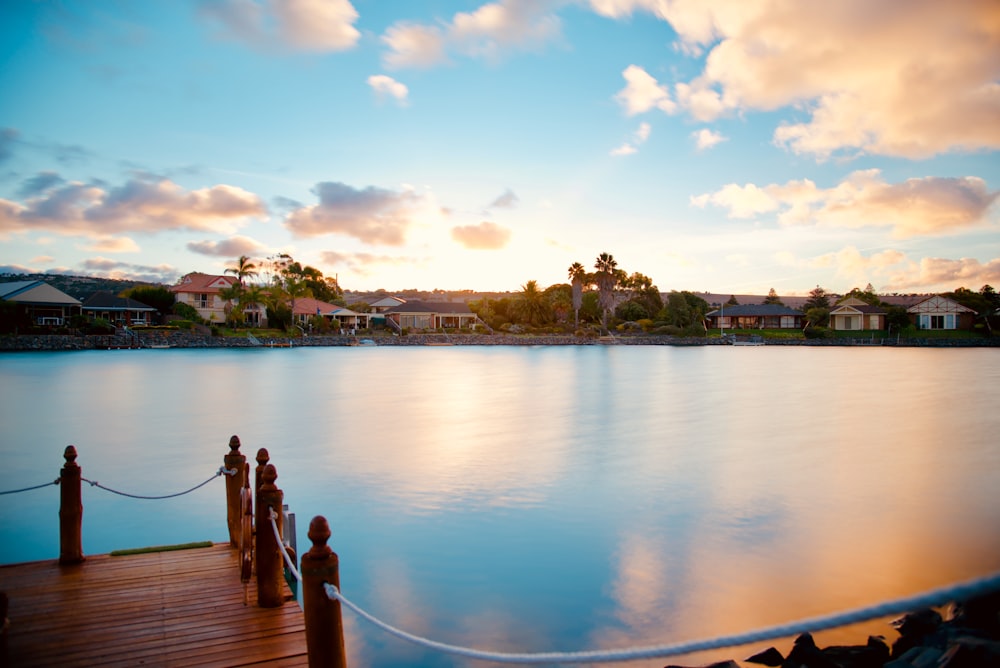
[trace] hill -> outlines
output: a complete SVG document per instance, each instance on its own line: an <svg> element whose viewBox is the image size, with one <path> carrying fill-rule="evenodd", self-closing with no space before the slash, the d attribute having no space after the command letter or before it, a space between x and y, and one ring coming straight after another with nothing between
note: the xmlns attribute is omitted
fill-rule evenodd
<svg viewBox="0 0 1000 668"><path fill-rule="evenodd" d="M85 300L96 292L101 291L107 291L117 295L122 291L138 285L151 285L150 283L89 276L77 276L57 274L1 274L0 283L18 281L31 281L40 280L81 301Z"/></svg>

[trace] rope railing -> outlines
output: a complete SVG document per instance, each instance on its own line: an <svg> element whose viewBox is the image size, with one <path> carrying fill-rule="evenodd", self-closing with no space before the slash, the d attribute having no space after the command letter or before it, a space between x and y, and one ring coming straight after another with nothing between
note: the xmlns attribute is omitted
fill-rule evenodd
<svg viewBox="0 0 1000 668"><path fill-rule="evenodd" d="M214 479L223 475L233 476L237 474L237 470L220 467L218 471L209 478L195 486L186 490L172 494L152 496L148 495L142 495L125 492L105 486L97 481L81 477L81 481L89 483L93 487L97 487L103 490L122 496L135 499L146 500L160 500L173 498L185 495L194 491L206 485Z"/></svg>
<svg viewBox="0 0 1000 668"><path fill-rule="evenodd" d="M276 522L278 516L274 509L269 507L269 520L278 546L282 555L284 561L289 571L297 581L302 582L302 578L301 574L296 567L294 561L289 554L284 543Z"/></svg>
<svg viewBox="0 0 1000 668"><path fill-rule="evenodd" d="M545 664L619 662L641 659L657 659L709 650L722 649L826 630L962 600L1000 590L1000 572L991 575L925 592L843 612L815 617L741 633L705 639L633 648L568 652L512 653L488 651L442 643L409 633L384 622L345 597L338 588L328 583L323 586L330 600L338 601L378 628L398 638L423 647L466 658L513 664Z"/></svg>
<svg viewBox="0 0 1000 668"><path fill-rule="evenodd" d="M57 477L54 481L37 485L24 488L2 491L0 491L0 495L4 495L20 493L39 489L53 485L58 485L62 479Z"/></svg>

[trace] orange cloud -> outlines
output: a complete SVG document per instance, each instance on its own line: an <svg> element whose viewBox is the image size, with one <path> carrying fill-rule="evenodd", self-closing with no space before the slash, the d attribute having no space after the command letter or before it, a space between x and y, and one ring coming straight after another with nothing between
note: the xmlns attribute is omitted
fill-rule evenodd
<svg viewBox="0 0 1000 668"><path fill-rule="evenodd" d="M360 190L339 182L320 182L312 190L319 198L319 204L293 210L285 220L285 226L297 237L309 237L337 233L352 236L366 243L399 246L405 242L408 230L428 204L425 198L410 190L398 192L371 186Z"/></svg>
<svg viewBox="0 0 1000 668"><path fill-rule="evenodd" d="M511 236L511 231L492 222L485 221L475 225L459 226L452 228L451 235L454 240L466 248L480 250L497 250L507 245Z"/></svg>
<svg viewBox="0 0 1000 668"><path fill-rule="evenodd" d="M186 246L188 250L202 255L226 257L254 256L262 253L265 247L254 239L239 235L219 241L207 241L189 242Z"/></svg>
<svg viewBox="0 0 1000 668"><path fill-rule="evenodd" d="M704 194L690 198L693 205L704 206L710 203L729 210L729 216L735 218L750 218L762 213L779 211L778 221L786 225L813 225L842 228L890 227L895 238L948 234L986 224L989 212L1000 195L1000 191L990 191L983 179L976 177L932 177L914 178L898 183L886 183L878 169L855 171L833 188L821 189L808 180L762 186L728 184L715 193Z"/></svg>
<svg viewBox="0 0 1000 668"><path fill-rule="evenodd" d="M675 83L676 103L698 120L708 121L728 113L796 106L808 112L808 121L787 123L775 129L774 142L794 152L824 157L845 150L920 159L951 150L1000 149L1000 84L1000 5L993 0L915 0L911 2L873 3L866 0L745 2L741 0L591 0L592 9L606 16L621 17L644 10L670 23L679 36L679 49L690 54L708 50L703 71L692 80ZM667 99L667 87L657 84L663 99ZM628 109L632 110L653 107L648 102Z"/></svg>

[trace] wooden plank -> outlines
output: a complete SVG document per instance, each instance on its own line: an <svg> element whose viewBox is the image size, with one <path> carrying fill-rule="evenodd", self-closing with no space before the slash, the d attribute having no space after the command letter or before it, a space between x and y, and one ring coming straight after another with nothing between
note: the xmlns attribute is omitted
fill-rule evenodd
<svg viewBox="0 0 1000 668"><path fill-rule="evenodd" d="M256 606L256 585L250 582L245 605L236 552L224 543L209 548L112 557L106 555L90 556L79 566L60 567L54 562L36 562L0 567L0 589L10 596L8 664L20 666L223 666L307 666L303 613L286 587L286 605L265 610Z"/></svg>

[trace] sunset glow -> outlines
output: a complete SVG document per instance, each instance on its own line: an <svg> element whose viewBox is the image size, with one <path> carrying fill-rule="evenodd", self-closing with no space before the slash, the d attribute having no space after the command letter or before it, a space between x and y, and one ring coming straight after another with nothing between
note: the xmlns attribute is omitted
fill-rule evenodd
<svg viewBox="0 0 1000 668"><path fill-rule="evenodd" d="M543 287L565 281L568 265L611 252L622 269L645 273L663 290L804 294L818 285L836 293L871 284L879 292L930 292L1000 283L1000 5L991 0L844 1L516 0L435 2L208 0L136 3L12 0L0 8L0 272L96 275L171 283L187 272L221 273L240 254L261 259L281 251L338 279L345 289L516 291L530 279Z"/></svg>

